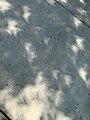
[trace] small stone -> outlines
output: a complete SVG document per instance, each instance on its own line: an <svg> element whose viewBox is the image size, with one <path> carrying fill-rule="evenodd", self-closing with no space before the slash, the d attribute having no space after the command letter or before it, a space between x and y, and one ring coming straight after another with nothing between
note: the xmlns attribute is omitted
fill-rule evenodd
<svg viewBox="0 0 90 120"><path fill-rule="evenodd" d="M79 103L76 104L79 105Z"/></svg>

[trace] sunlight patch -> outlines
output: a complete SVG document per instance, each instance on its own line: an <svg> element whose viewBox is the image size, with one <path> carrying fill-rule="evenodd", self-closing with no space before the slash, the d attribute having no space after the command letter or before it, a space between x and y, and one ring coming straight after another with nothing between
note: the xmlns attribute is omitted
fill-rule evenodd
<svg viewBox="0 0 90 120"><path fill-rule="evenodd" d="M69 117L64 114L65 113L59 112L56 117L56 120L71 120L73 119Z"/></svg>
<svg viewBox="0 0 90 120"><path fill-rule="evenodd" d="M48 101L47 97L48 95L48 91L46 90L48 90L47 86L44 82L40 83L37 82L36 84L32 86L33 85L29 85L22 89L16 97L14 95L13 97L13 92L14 88L8 87L10 88L5 88L5 89L0 91L0 102L1 100L0 104L3 104L7 110L8 114L11 118L12 119L17 120L15 119L20 120L18 119L23 120L40 120L40 118L43 112L44 113L48 111L45 109L47 105ZM23 104L22 102L23 100ZM26 100L26 104L25 102ZM20 103L21 101L21 105Z"/></svg>
<svg viewBox="0 0 90 120"><path fill-rule="evenodd" d="M63 94L63 91L62 90L58 90L58 92L57 90L54 96L54 102L56 106L60 105L59 106L64 102Z"/></svg>
<svg viewBox="0 0 90 120"><path fill-rule="evenodd" d="M24 116L24 120L40 120L40 118L44 109L44 105L40 103L38 103L35 101L33 101L29 107L28 105L28 107L25 111Z"/></svg>
<svg viewBox="0 0 90 120"><path fill-rule="evenodd" d="M68 0L56 0L59 2L66 3L64 4L68 3Z"/></svg>
<svg viewBox="0 0 90 120"><path fill-rule="evenodd" d="M71 76L69 75L64 75L64 78L65 82L67 85L67 86L71 87L70 86L72 83Z"/></svg>
<svg viewBox="0 0 90 120"><path fill-rule="evenodd" d="M44 39L45 46L46 45L48 45L50 40L50 38L48 37Z"/></svg>
<svg viewBox="0 0 90 120"><path fill-rule="evenodd" d="M60 71L56 69L56 70L53 71L53 75L52 76L56 79L58 79L58 75L60 72Z"/></svg>
<svg viewBox="0 0 90 120"><path fill-rule="evenodd" d="M87 80L87 74L88 74L86 70L84 68L80 68L79 70L79 74L82 79L85 83L88 88L90 87L90 80Z"/></svg>
<svg viewBox="0 0 90 120"><path fill-rule="evenodd" d="M85 50L84 39L79 36L76 36L76 43L80 50Z"/></svg>
<svg viewBox="0 0 90 120"><path fill-rule="evenodd" d="M82 15L87 15L87 11L86 11L81 8L77 8L77 11Z"/></svg>
<svg viewBox="0 0 90 120"><path fill-rule="evenodd" d="M54 0L47 0L48 3L52 5L54 4Z"/></svg>
<svg viewBox="0 0 90 120"><path fill-rule="evenodd" d="M33 86L26 86L23 91L22 94L25 98L27 101L27 103L29 103L34 100L39 102L43 101L42 102L46 100L47 87L46 86L43 82L42 84L40 84Z"/></svg>
<svg viewBox="0 0 90 120"><path fill-rule="evenodd" d="M38 84L44 81L45 80L44 73L40 71L40 72L37 73L37 77L35 79L36 84Z"/></svg>
<svg viewBox="0 0 90 120"><path fill-rule="evenodd" d="M25 48L28 56L28 60L30 63L34 62L32 61L37 58L37 56L34 48L32 44L30 43L25 43Z"/></svg>
<svg viewBox="0 0 90 120"><path fill-rule="evenodd" d="M79 28L80 27L82 23L78 18L74 17L73 16L75 26L77 27L75 28Z"/></svg>
<svg viewBox="0 0 90 120"><path fill-rule="evenodd" d="M0 92L0 100L1 102L0 103L4 104L7 111L10 117L14 119L16 118L16 114L18 116L17 112L18 113L17 99L15 97L14 99L12 95L13 91L13 89L14 88L10 87L5 89L1 91Z"/></svg>
<svg viewBox="0 0 90 120"><path fill-rule="evenodd" d="M78 0L83 4L86 2L83 0Z"/></svg>
<svg viewBox="0 0 90 120"><path fill-rule="evenodd" d="M31 14L31 9L27 6L23 6L23 17L28 24Z"/></svg>
<svg viewBox="0 0 90 120"><path fill-rule="evenodd" d="M87 73L87 72L84 68L80 68L79 70L79 74L81 78L85 81L88 79L86 79Z"/></svg>
<svg viewBox="0 0 90 120"><path fill-rule="evenodd" d="M73 45L70 47L72 51L76 54L77 54L79 49L78 48L76 45Z"/></svg>
<svg viewBox="0 0 90 120"><path fill-rule="evenodd" d="M70 46L71 50L76 54L77 54L79 50L85 50L85 48L84 39L79 36L75 36L76 41L75 39L75 41L76 43Z"/></svg>
<svg viewBox="0 0 90 120"><path fill-rule="evenodd" d="M5 0L0 0L0 12L4 13L4 12L8 11L11 7L11 4Z"/></svg>
<svg viewBox="0 0 90 120"><path fill-rule="evenodd" d="M15 20L11 19L13 20L8 20L8 25L5 31L9 33L7 34L14 35L16 36L19 31L21 31L21 29L19 27L19 23Z"/></svg>

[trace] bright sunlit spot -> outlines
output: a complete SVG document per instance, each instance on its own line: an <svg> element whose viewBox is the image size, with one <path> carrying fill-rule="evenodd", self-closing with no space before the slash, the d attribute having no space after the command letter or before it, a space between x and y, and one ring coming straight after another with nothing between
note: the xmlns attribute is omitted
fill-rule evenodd
<svg viewBox="0 0 90 120"><path fill-rule="evenodd" d="M19 24L16 20L12 19L10 20L8 20L8 25L5 31L9 33L7 34L14 35L16 36L19 31L21 31L20 27L19 29Z"/></svg>
<svg viewBox="0 0 90 120"><path fill-rule="evenodd" d="M58 75L60 72L60 71L56 69L55 71L54 69L52 76L56 79L58 80Z"/></svg>
<svg viewBox="0 0 90 120"><path fill-rule="evenodd" d="M56 91L56 93L52 96L54 96L53 99L54 97L54 102L57 107L59 103L60 106L62 103L63 101L64 103L63 92L62 90L60 90Z"/></svg>
<svg viewBox="0 0 90 120"><path fill-rule="evenodd" d="M30 106L27 106L29 107L25 109L25 111L24 120L40 120L40 118L44 110L45 109L43 104L41 103L36 102L38 101L33 101Z"/></svg>
<svg viewBox="0 0 90 120"><path fill-rule="evenodd" d="M90 80L87 80L87 75L88 75L87 71L83 68L81 68L83 67L79 68L79 74L82 79L85 83L88 88L90 87Z"/></svg>
<svg viewBox="0 0 90 120"><path fill-rule="evenodd" d="M10 115L12 119L18 119L19 117L23 119L21 120L40 120L40 118L42 114L43 113L47 113L46 109L44 108L46 107L48 103L47 99L48 95L48 88L45 82L44 81L45 77L43 78L42 74L44 73L41 72L37 73L36 79L34 80L36 80L36 84L34 86L30 85L24 86L26 87L22 89L17 96L18 97L13 97L12 92L13 94L13 88L10 88L10 85L8 89L5 89L0 92L0 100L5 106L7 110L9 115ZM24 98L27 103L28 104L24 104ZM38 79L43 79L42 82L40 82L41 80ZM20 102L22 102L23 100L23 104L20 104Z"/></svg>
<svg viewBox="0 0 90 120"><path fill-rule="evenodd" d="M84 39L79 36L75 36L75 40L76 39L74 44L70 46L71 50L76 54L77 54L79 50L85 50L85 48Z"/></svg>
<svg viewBox="0 0 90 120"><path fill-rule="evenodd" d="M33 61L33 60L37 58L37 56L34 48L32 44L30 43L25 43L25 47L27 54L28 60L31 64Z"/></svg>
<svg viewBox="0 0 90 120"><path fill-rule="evenodd" d="M79 70L79 74L84 81L88 80L86 79L87 73L87 72L84 68L80 68Z"/></svg>
<svg viewBox="0 0 90 120"><path fill-rule="evenodd" d="M77 27L75 28L79 28L80 27L82 23L78 18L74 17L73 16L75 26Z"/></svg>
<svg viewBox="0 0 90 120"><path fill-rule="evenodd" d="M58 112L56 118L56 120L74 120L72 118L67 116L62 112Z"/></svg>
<svg viewBox="0 0 90 120"><path fill-rule="evenodd" d="M77 11L82 15L87 15L87 11L86 11L81 8L77 8Z"/></svg>
<svg viewBox="0 0 90 120"><path fill-rule="evenodd" d="M27 6L23 6L23 17L28 24L31 14L31 9Z"/></svg>
<svg viewBox="0 0 90 120"><path fill-rule="evenodd" d="M59 2L65 3L65 4L69 1L67 0L56 0Z"/></svg>
<svg viewBox="0 0 90 120"><path fill-rule="evenodd" d="M76 45L73 45L70 47L72 51L76 54L77 54L79 49L78 48Z"/></svg>
<svg viewBox="0 0 90 120"><path fill-rule="evenodd" d="M11 8L11 4L5 0L0 0L0 12L5 13L7 11Z"/></svg>
<svg viewBox="0 0 90 120"><path fill-rule="evenodd" d="M76 36L76 41L77 47L81 50L85 50L84 39L79 36Z"/></svg>
<svg viewBox="0 0 90 120"><path fill-rule="evenodd" d="M71 76L69 75L64 75L64 78L66 85L70 87L70 86L72 83Z"/></svg>
<svg viewBox="0 0 90 120"><path fill-rule="evenodd" d="M78 0L83 4L86 2L83 0Z"/></svg>
<svg viewBox="0 0 90 120"><path fill-rule="evenodd" d="M50 38L48 37L44 39L45 46L46 45L48 45L50 40Z"/></svg>

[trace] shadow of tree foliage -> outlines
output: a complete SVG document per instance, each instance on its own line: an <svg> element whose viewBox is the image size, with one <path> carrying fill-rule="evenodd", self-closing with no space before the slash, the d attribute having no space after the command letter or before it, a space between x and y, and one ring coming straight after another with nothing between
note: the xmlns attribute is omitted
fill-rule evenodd
<svg viewBox="0 0 90 120"><path fill-rule="evenodd" d="M89 28L82 23L75 17L72 15L61 6L57 3L52 0L39 0L35 1L31 0L21 0L20 2L17 0L10 0L6 1L1 0L0 3L0 106L5 106L1 108L6 110L9 115L11 116L12 120L86 120L90 119L90 58L90 47L89 36L90 32ZM76 2L68 1L63 4L77 14L82 18L89 24L89 5L90 5L89 1L85 1L85 4L78 0ZM81 9L84 13L80 12ZM79 8L79 14L77 12Z"/></svg>

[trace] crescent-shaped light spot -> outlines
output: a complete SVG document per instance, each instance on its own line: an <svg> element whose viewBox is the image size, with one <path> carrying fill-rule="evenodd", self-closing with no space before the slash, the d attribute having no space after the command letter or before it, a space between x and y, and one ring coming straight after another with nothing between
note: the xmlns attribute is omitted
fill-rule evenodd
<svg viewBox="0 0 90 120"><path fill-rule="evenodd" d="M56 70L53 71L53 77L56 79L58 79L58 74L60 71L56 69Z"/></svg>

